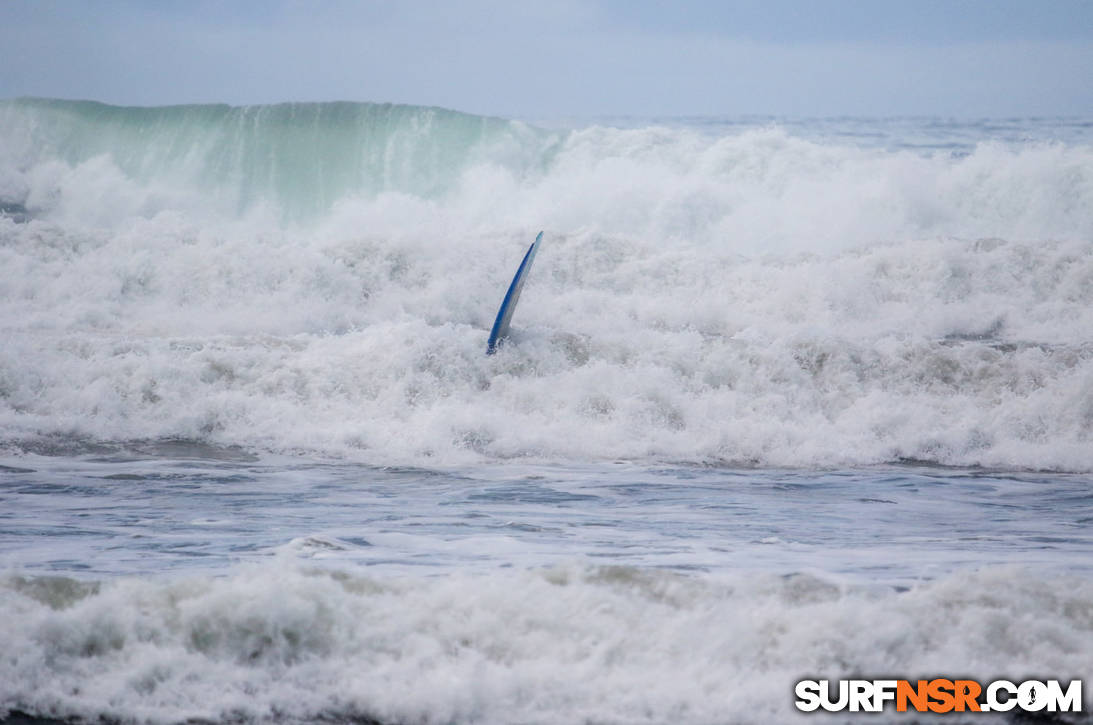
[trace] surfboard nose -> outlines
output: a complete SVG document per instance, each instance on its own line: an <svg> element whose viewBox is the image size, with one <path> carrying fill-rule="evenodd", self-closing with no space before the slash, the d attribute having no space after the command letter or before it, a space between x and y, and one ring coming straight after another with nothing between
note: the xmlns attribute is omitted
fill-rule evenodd
<svg viewBox="0 0 1093 725"><path fill-rule="evenodd" d="M486 354L490 355L494 354L501 343L508 335L511 318L521 293L524 283L535 257L544 232L540 231L526 253L509 287L501 305L490 333Z"/></svg>

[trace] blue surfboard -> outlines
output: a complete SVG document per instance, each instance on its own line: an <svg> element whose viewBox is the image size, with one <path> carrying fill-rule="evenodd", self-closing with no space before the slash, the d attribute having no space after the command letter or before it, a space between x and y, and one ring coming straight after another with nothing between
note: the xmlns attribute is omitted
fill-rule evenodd
<svg viewBox="0 0 1093 725"><path fill-rule="evenodd" d="M487 355L495 353L498 346L507 336L512 315L519 298L527 275L535 257L544 232L540 231L535 240L526 253L510 285L499 310L491 331L488 342Z"/></svg>

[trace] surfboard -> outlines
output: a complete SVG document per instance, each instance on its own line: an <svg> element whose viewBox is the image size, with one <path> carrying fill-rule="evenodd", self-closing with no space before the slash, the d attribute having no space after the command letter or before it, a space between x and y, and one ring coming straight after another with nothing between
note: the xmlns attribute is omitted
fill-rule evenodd
<svg viewBox="0 0 1093 725"><path fill-rule="evenodd" d="M521 293L525 280L533 262L543 235L541 230L525 255L510 285L499 310L491 331L488 342L487 355L491 355L495 353L499 345L508 335L511 318Z"/></svg>

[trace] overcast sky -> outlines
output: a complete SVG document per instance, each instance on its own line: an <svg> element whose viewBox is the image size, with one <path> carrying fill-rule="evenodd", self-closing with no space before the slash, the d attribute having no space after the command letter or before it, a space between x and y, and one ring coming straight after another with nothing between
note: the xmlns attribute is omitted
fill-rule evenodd
<svg viewBox="0 0 1093 725"><path fill-rule="evenodd" d="M94 0L0 0L0 97L35 96L90 99L136 105L206 102L250 103L335 100L384 101L438 106L529 119L615 115L793 115L1093 116L1093 0L552 0L362 0L355 2L308 0Z"/></svg>

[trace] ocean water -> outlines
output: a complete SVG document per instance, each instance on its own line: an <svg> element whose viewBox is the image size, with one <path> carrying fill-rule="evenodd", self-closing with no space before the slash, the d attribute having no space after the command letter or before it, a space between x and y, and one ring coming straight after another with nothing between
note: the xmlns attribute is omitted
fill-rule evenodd
<svg viewBox="0 0 1093 725"><path fill-rule="evenodd" d="M123 108L87 102L28 99L0 102L0 710L9 719L145 722L634 723L908 722L898 715L799 716L792 686L804 678L1082 679L1093 671L1093 121L1080 119L635 119L516 121L417 107L351 103ZM504 347L487 358L487 332L516 265L540 228L545 238Z"/></svg>

